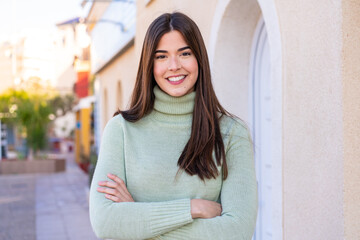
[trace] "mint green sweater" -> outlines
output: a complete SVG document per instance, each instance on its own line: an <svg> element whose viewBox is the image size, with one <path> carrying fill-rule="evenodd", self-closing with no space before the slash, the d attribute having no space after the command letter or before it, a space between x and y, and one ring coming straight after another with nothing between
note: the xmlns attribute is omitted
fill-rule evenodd
<svg viewBox="0 0 360 240"><path fill-rule="evenodd" d="M175 178L178 170L177 161L190 135L195 92L190 93L181 97L172 97L155 86L154 91L155 97L154 110L145 117L134 123L128 122L118 115L110 120L104 129L99 156L90 191L90 218L93 229L97 236L101 238L120 239L204 239L208 240L226 239L251 239L255 228L257 211L257 187L255 175L252 145L247 129L241 121L225 116L220 119L221 131L225 147L228 170L228 178L223 182L222 176L203 182L197 175L191 176L183 172ZM108 180L107 173L112 173L123 179L135 202L117 203L107 199L104 194L96 191L99 181ZM222 206L222 212L221 216L209 219L191 219L190 199L199 198L219 202Z"/></svg>

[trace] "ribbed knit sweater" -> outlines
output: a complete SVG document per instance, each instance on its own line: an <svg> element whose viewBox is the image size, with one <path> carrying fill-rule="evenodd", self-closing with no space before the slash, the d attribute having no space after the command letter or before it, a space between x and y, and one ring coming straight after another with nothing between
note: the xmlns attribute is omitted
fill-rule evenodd
<svg viewBox="0 0 360 240"><path fill-rule="evenodd" d="M155 98L154 108L151 113L134 123L124 120L120 114L112 118L105 127L102 138L99 156L90 191L90 218L93 229L97 236L101 238L120 239L203 239L210 240L251 239L256 224L257 204L257 187L255 175L252 145L247 128L240 120L225 116L220 119L220 126L225 148L226 158L228 166L228 178L224 181L221 175L215 179L202 181L197 175L191 176L184 172L177 176L178 169L177 162L190 136L195 96L195 91L181 97L172 97L155 86L154 90ZM106 177L109 172L123 179L135 202L129 202L117 203L105 198L104 194L96 191L99 181L110 180ZM192 219L191 214L190 199L199 198L219 202L222 206L222 212L221 216L209 219ZM221 165L217 168L221 174Z"/></svg>

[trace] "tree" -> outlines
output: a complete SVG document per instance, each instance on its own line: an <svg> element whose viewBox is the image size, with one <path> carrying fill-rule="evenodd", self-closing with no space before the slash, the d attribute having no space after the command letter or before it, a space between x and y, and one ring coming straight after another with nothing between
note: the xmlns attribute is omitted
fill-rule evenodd
<svg viewBox="0 0 360 240"><path fill-rule="evenodd" d="M12 123L17 126L26 138L28 146L36 156L39 150L43 150L47 144L47 135L49 123L57 117L63 116L69 111L71 111L75 101L74 96L70 94L62 96L56 94L50 95L41 91L26 91L23 89L20 90L10 89L0 96L0 118L5 122Z"/></svg>
<svg viewBox="0 0 360 240"><path fill-rule="evenodd" d="M47 128L50 121L49 116L55 112L49 104L47 95L34 94L30 94L22 90L16 90L10 89L2 95L0 95L0 109L2 113L8 113L9 118L5 118L5 121L12 122L20 127L19 129L23 132L27 140L28 145L37 156L38 151L43 149L46 147L47 139Z"/></svg>
<svg viewBox="0 0 360 240"><path fill-rule="evenodd" d="M18 106L17 113L17 117L23 127L25 127L26 131L27 145L33 150L36 156L38 151L43 149L46 147L47 139L47 128L50 121L49 116L53 113L52 109L44 98L45 97L36 95L30 98L22 99Z"/></svg>
<svg viewBox="0 0 360 240"><path fill-rule="evenodd" d="M74 105L75 100L74 95L70 94L69 94L61 96L62 95L56 95L48 101L53 110L57 118L65 115L67 112L71 111Z"/></svg>

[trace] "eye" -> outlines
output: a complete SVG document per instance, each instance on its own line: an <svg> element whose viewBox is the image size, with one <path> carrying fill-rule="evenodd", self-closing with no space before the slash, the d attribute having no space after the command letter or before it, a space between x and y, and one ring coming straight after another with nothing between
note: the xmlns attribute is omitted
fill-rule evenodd
<svg viewBox="0 0 360 240"><path fill-rule="evenodd" d="M166 57L166 55L159 55L155 56L155 59L165 59Z"/></svg>
<svg viewBox="0 0 360 240"><path fill-rule="evenodd" d="M192 54L190 53L192 52L189 51L181 53L181 56L189 56Z"/></svg>

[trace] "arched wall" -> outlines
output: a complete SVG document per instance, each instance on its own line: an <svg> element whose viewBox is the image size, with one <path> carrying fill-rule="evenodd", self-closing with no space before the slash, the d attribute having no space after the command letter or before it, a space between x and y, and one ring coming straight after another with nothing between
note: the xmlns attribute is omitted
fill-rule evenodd
<svg viewBox="0 0 360 240"><path fill-rule="evenodd" d="M250 61L250 56L253 34L260 16L261 12L256 0L246 0L226 1L219 1L217 10L214 17L214 28L217 24L217 29L213 28L210 40L210 46L209 53L211 61L214 87L221 103L222 103L227 110L248 122L249 118L248 115L249 111L248 106L248 91L249 86L248 77L248 72ZM235 99L238 101L233 101Z"/></svg>
<svg viewBox="0 0 360 240"><path fill-rule="evenodd" d="M278 16L276 10L274 1L265 0L219 0L216 9L213 20L209 44L209 56L212 69L214 87L220 101L226 109L243 119L249 123L252 112L250 101L251 97L251 88L249 78L249 71L251 63L251 50L255 28L261 15L265 21L270 48L271 68L271 72L272 120L272 129L273 143L272 154L271 158L274 159L272 172L273 176L273 197L272 201L273 205L273 239L283 239L283 220L282 177L283 175L282 166L282 73L281 40Z"/></svg>

